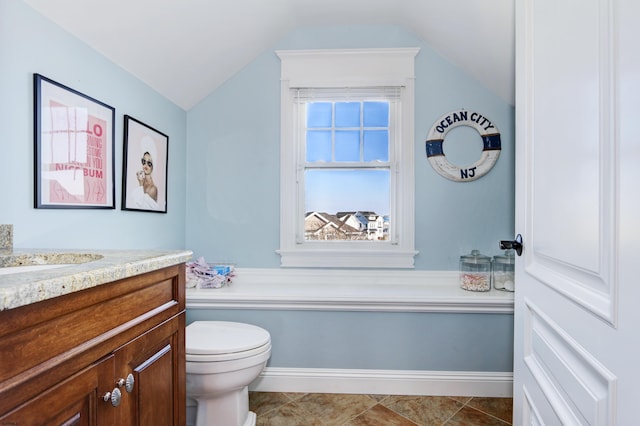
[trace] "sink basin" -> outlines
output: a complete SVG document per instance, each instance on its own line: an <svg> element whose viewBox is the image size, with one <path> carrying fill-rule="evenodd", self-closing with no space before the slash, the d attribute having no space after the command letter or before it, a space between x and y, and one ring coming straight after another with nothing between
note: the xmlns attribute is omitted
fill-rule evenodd
<svg viewBox="0 0 640 426"><path fill-rule="evenodd" d="M24 265L18 266L0 267L0 275L6 275L25 272L31 272L52 269L75 265L73 264L45 264L43 265Z"/></svg>
<svg viewBox="0 0 640 426"><path fill-rule="evenodd" d="M49 253L27 253L4 255L0 255L0 275L4 275L28 272L34 272L64 267L77 265L101 259L104 257L98 254L88 253L58 252L51 252Z"/></svg>

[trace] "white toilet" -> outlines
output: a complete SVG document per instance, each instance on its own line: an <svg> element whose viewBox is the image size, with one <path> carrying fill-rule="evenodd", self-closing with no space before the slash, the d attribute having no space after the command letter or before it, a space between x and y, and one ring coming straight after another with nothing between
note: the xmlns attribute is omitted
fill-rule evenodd
<svg viewBox="0 0 640 426"><path fill-rule="evenodd" d="M194 424L198 426L254 426L256 421L255 413L249 411L248 402L248 385L260 374L271 354L270 332L254 325L240 323L219 321L195 321L186 327L186 377L187 409L187 425ZM197 408L192 405L196 401ZM193 418L196 411L195 422Z"/></svg>

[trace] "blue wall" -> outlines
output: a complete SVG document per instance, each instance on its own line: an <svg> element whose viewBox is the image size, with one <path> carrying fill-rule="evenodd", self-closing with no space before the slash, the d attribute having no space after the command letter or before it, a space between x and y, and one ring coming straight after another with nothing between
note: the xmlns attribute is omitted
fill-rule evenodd
<svg viewBox="0 0 640 426"><path fill-rule="evenodd" d="M513 237L514 206L514 110L440 56L421 40L399 28L384 26L298 29L256 59L189 112L184 111L74 37L41 16L19 0L1 0L0 9L0 223L13 223L16 248L187 248L210 260L235 262L240 267L278 267L279 223L280 63L273 49L372 47L421 47L416 63L416 226L417 270L456 270L459 255L477 247L488 255L497 252L497 240ZM506 315L234 310L189 310L187 319L223 319L258 323L271 331L275 346L270 366L290 367L507 371L511 370L512 315ZM32 74L36 72L116 107L116 210L46 210L33 208L33 133ZM424 154L424 139L433 122L444 113L460 107L476 109L493 120L502 133L503 150L495 168L480 180L462 184L442 179L429 165ZM120 211L123 115L128 114L169 135L168 214Z"/></svg>
<svg viewBox="0 0 640 426"><path fill-rule="evenodd" d="M514 222L514 108L490 92L486 88L444 59L421 40L400 28L392 26L351 26L343 27L297 29L266 51L188 113L187 246L197 254L212 260L233 262L242 267L278 267L280 259L275 250L279 248L280 61L273 51L279 49L378 47L417 47L421 49L416 59L416 128L415 132L416 210L416 269L435 270L457 270L459 256L476 247L486 254L498 253L498 240L513 237ZM429 129L440 116L458 108L477 110L492 120L501 132L503 148L498 162L489 174L474 182L458 183L440 177L431 167L426 159L424 142Z"/></svg>
<svg viewBox="0 0 640 426"><path fill-rule="evenodd" d="M193 309L187 311L187 322L202 320L236 321L257 325L269 331L272 339L272 353L268 367L296 368L361 369L446 371L510 372L513 368L512 355L513 316L505 314L452 314L446 313L370 312L270 310L207 310Z"/></svg>
<svg viewBox="0 0 640 426"><path fill-rule="evenodd" d="M399 28L390 26L345 27L297 29L266 51L190 111L188 115L187 190L187 245L195 254L211 260L232 262L241 267L278 268L280 259L275 252L279 245L280 62L273 51L280 49L375 47L421 47L416 62L416 128L415 132L416 208L416 270L457 270L459 255L476 248L487 254L498 253L498 240L512 237L514 224L514 109L443 58L421 40ZM187 320L225 320L254 323L271 331L274 346L269 365L273 367L474 371L512 371L513 317L507 314L447 314L368 312L327 312L232 310L188 310ZM442 178L433 170L426 159L424 142L429 129L441 115L458 108L475 109L491 119L501 132L503 148L499 160L490 173L473 182L457 183Z"/></svg>
<svg viewBox="0 0 640 426"><path fill-rule="evenodd" d="M18 248L158 248L177 249L184 248L186 157L186 112L116 65L79 40L44 18L20 0L1 0L0 8L0 223L14 224L14 246ZM115 153L116 210L33 209L34 180L33 175L33 73L39 73L116 108ZM168 214L125 211L120 211L123 143L123 114L128 114L169 136Z"/></svg>

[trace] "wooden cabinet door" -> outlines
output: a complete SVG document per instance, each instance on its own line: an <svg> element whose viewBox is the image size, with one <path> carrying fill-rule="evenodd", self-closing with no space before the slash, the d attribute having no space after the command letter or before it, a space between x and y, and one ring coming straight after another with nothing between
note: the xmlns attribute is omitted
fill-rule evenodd
<svg viewBox="0 0 640 426"><path fill-rule="evenodd" d="M178 425L184 422L184 394L182 382L184 381L184 356L179 343L184 340L184 327L179 327L184 320L184 313L165 322L127 344L115 352L116 362L116 369L119 373L119 378L125 379L131 374L135 382L129 391L123 389L122 405L118 411L119 425L159 426L166 425Z"/></svg>
<svg viewBox="0 0 640 426"><path fill-rule="evenodd" d="M105 402L103 398L106 393L111 391L112 378L114 373L114 357L110 356L72 376L0 418L0 425L61 425L68 426L113 425L115 420L114 414L117 408L112 406L110 401Z"/></svg>

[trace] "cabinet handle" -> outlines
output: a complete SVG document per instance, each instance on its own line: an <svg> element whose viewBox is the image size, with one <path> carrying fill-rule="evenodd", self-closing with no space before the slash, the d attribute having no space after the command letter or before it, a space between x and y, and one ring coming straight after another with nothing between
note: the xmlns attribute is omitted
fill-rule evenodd
<svg viewBox="0 0 640 426"><path fill-rule="evenodd" d="M104 394L103 399L103 401L108 402L110 402L113 407L116 407L120 405L121 399L121 393L119 389L118 388L114 388L112 392L108 392Z"/></svg>
<svg viewBox="0 0 640 426"><path fill-rule="evenodd" d="M125 388L128 393L130 393L132 392L134 387L135 381L134 375L131 373L129 373L125 381Z"/></svg>

